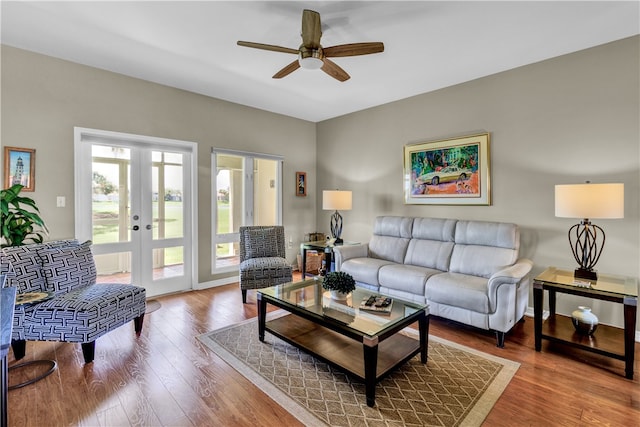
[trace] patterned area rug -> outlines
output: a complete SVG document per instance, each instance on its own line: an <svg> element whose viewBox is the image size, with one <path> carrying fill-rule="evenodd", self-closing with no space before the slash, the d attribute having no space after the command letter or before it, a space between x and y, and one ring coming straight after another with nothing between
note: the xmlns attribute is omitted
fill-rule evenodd
<svg viewBox="0 0 640 427"><path fill-rule="evenodd" d="M428 364L422 365L418 355L377 384L376 391L376 404L372 409L366 405L364 383L320 361L266 332L264 344L259 341L257 319L251 319L242 323L198 336L198 339L307 426L477 426L481 424L519 367L518 363L487 354L429 335ZM417 331L407 328L405 333L417 335Z"/></svg>

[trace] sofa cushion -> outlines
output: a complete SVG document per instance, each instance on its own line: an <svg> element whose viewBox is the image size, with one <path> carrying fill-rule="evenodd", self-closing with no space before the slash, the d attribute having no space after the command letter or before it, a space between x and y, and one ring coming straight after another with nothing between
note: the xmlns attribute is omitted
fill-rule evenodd
<svg viewBox="0 0 640 427"><path fill-rule="evenodd" d="M380 216L375 219L373 230L373 235L396 237L407 238L411 238L413 223L413 218L408 217L390 216Z"/></svg>
<svg viewBox="0 0 640 427"><path fill-rule="evenodd" d="M20 328L14 328L12 339L17 339L80 342L90 342L107 332L132 320L144 314L146 306L146 293L144 288L127 284L95 284L89 286L78 288L70 292L57 294L54 298L35 305L18 320Z"/></svg>
<svg viewBox="0 0 640 427"><path fill-rule="evenodd" d="M517 261L519 248L519 235L516 224L475 221L458 221L455 234L455 246L452 253L449 271L456 273L466 274L488 278L497 271L505 267L512 265Z"/></svg>
<svg viewBox="0 0 640 427"><path fill-rule="evenodd" d="M268 227L266 228L250 228L245 231L247 235L245 239L245 259L267 257L276 257L281 255L278 252L278 236L276 228L272 227Z"/></svg>
<svg viewBox="0 0 640 427"><path fill-rule="evenodd" d="M442 271L413 265L389 264L381 267L378 274L378 279L381 286L386 288L400 290L408 292L412 294L425 296L425 284L428 278L435 274L442 273Z"/></svg>
<svg viewBox="0 0 640 427"><path fill-rule="evenodd" d="M453 242L454 240L457 220L453 219L420 218L419 218L413 218L412 238L417 239L432 240L446 242Z"/></svg>
<svg viewBox="0 0 640 427"><path fill-rule="evenodd" d="M412 239L409 244L404 261L404 265L414 265L444 271L448 270L452 253L454 246L454 242L443 242L428 240Z"/></svg>
<svg viewBox="0 0 640 427"><path fill-rule="evenodd" d="M379 286L378 276L378 272L381 267L385 265L391 264L391 262L385 260L374 258L354 258L343 262L341 266L341 271L348 273L353 277L355 281L375 286Z"/></svg>
<svg viewBox="0 0 640 427"><path fill-rule="evenodd" d="M90 248L91 240L78 245L60 246L40 249L37 251L42 261L42 268L48 287L58 292L69 292L75 289L92 285L96 283L96 269L92 253Z"/></svg>
<svg viewBox="0 0 640 427"><path fill-rule="evenodd" d="M443 273L430 276L426 286L426 296L428 301L434 301L438 303L462 308L481 313L489 313L489 301L487 293L487 280L480 277L454 273Z"/></svg>
<svg viewBox="0 0 640 427"><path fill-rule="evenodd" d="M457 223L455 231L455 244L461 244L489 246L515 250L519 250L519 234L517 224L480 221L461 221Z"/></svg>
<svg viewBox="0 0 640 427"><path fill-rule="evenodd" d="M406 238L373 235L369 243L369 255L370 257L393 262L398 263L403 263L410 239Z"/></svg>
<svg viewBox="0 0 640 427"><path fill-rule="evenodd" d="M285 258L277 257L261 257L244 260L240 265L240 272L241 280L258 280L279 278L288 275L289 279L285 281L291 281L291 275L292 267Z"/></svg>
<svg viewBox="0 0 640 427"><path fill-rule="evenodd" d="M77 240L62 240L38 244L34 244L12 247L7 247L2 249L2 269L8 268L8 273L6 286L16 286L18 293L50 291L54 291L53 287L48 286L42 268L41 258L37 252L37 248L53 248L62 246L75 245L79 244Z"/></svg>

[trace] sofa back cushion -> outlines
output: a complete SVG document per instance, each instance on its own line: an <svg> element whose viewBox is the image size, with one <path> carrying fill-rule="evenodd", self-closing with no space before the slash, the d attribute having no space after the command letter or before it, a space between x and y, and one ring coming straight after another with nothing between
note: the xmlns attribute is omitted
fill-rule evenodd
<svg viewBox="0 0 640 427"><path fill-rule="evenodd" d="M449 266L454 244L455 229L457 220L451 219L415 218L413 222L412 235L412 239L409 244L405 258L403 263L407 264L447 271Z"/></svg>
<svg viewBox="0 0 640 427"><path fill-rule="evenodd" d="M244 261L248 259L270 257L286 257L285 239L284 232L284 226L275 226L241 226L239 230L240 238L240 260Z"/></svg>
<svg viewBox="0 0 640 427"><path fill-rule="evenodd" d="M18 293L55 291L53 287L48 285L42 267L42 262L38 250L46 248L51 248L69 245L78 244L77 240L62 240L56 241L12 247L7 247L2 249L2 260L0 263L1 273L7 273L6 286L16 286Z"/></svg>
<svg viewBox="0 0 640 427"><path fill-rule="evenodd" d="M97 275L95 264L90 247L92 241L88 241L79 245L70 245L38 249L38 253L42 261L42 269L49 288L53 288L54 292L69 292L75 289L95 284Z"/></svg>
<svg viewBox="0 0 640 427"><path fill-rule="evenodd" d="M495 272L516 262L518 258L519 248L519 231L517 225L509 223L474 221L457 221L455 233L455 246L451 257L450 272L466 274L488 278Z"/></svg>
<svg viewBox="0 0 640 427"><path fill-rule="evenodd" d="M398 263L402 263L405 257L407 249L412 233L413 218L392 216L381 216L376 218L374 225L373 235L369 244L369 257L386 260Z"/></svg>

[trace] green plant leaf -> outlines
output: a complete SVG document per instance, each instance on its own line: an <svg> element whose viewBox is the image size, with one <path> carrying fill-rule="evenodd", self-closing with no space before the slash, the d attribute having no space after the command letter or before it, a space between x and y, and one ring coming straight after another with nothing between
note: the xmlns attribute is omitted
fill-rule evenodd
<svg viewBox="0 0 640 427"><path fill-rule="evenodd" d="M34 200L28 197L19 196L24 186L17 184L7 189L0 191L0 218L2 223L0 236L4 241L3 246L20 246L29 242L41 243L44 239L44 235L49 232L43 220L39 215L39 210Z"/></svg>

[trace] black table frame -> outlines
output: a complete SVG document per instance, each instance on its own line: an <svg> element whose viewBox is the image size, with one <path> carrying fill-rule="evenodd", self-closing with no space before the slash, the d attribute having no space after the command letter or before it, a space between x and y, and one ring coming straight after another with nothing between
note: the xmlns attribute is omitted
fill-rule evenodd
<svg viewBox="0 0 640 427"><path fill-rule="evenodd" d="M307 250L316 250L324 252L325 263L327 271L329 271L331 267L333 247L324 241L316 241L314 242L305 242L301 244L302 252L302 265L300 269L302 273L302 278L304 279L306 275L306 268Z"/></svg>
<svg viewBox="0 0 640 427"><path fill-rule="evenodd" d="M588 351L624 361L625 365L625 377L633 380L635 349L635 331L637 307L637 297L599 291L592 289L549 282L540 280L536 277L533 282L534 314L535 350L541 351L542 339L559 342ZM548 290L550 319L556 318L556 293L563 293L624 304L624 352L620 353L603 349L589 342L578 342L560 338L551 334L543 334L543 306L544 290Z"/></svg>
<svg viewBox="0 0 640 427"><path fill-rule="evenodd" d="M362 343L364 370L364 376L340 364L329 354L321 354L311 351L307 348L302 349L330 365L351 373L365 382L366 402L369 407L373 407L375 403L375 387L377 383L394 369L408 361L416 355L420 354L421 363L427 363L428 355L428 341L429 319L428 309L416 311L400 321L391 328L383 330L381 334L371 336L353 329L342 323L318 316L299 307L290 305L285 302L262 293L258 291L257 300L259 331L259 340L264 343L265 331L268 331L272 334L297 347L302 348L294 338L284 335L273 329L269 328L269 322L266 321L267 303L276 306L322 327L336 332L347 339ZM405 357L397 361L390 369L378 374L377 369L379 344L385 340L393 337L403 329L418 321L419 337L414 350Z"/></svg>

